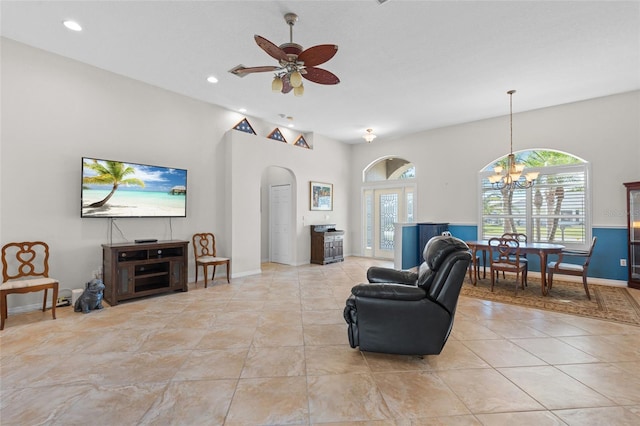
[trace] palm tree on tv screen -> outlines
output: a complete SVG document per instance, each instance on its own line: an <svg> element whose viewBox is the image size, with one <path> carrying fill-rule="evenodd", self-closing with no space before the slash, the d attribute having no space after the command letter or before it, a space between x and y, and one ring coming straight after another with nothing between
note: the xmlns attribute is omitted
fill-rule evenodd
<svg viewBox="0 0 640 426"><path fill-rule="evenodd" d="M90 163L83 163L84 166L96 172L98 175L83 177L83 183L90 184L106 185L111 184L113 189L110 192L103 200L90 204L89 207L101 207L107 203L121 184L130 185L137 185L143 187L145 186L144 182L138 178L126 178L127 175L135 174L135 169L121 162L111 161L104 161L104 165L97 161Z"/></svg>

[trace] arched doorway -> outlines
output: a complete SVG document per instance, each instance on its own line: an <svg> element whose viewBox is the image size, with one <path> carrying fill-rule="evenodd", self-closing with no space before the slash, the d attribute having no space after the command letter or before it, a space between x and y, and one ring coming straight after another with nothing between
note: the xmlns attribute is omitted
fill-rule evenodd
<svg viewBox="0 0 640 426"><path fill-rule="evenodd" d="M275 166L270 166L263 171L261 179L261 261L287 264L291 265L295 264L294 255L296 251L295 225L294 220L296 216L296 178L292 171L286 168Z"/></svg>
<svg viewBox="0 0 640 426"><path fill-rule="evenodd" d="M415 206L416 182L414 165L407 160L393 156L389 156L375 160L363 170L363 181L362 198L363 232L362 251L364 256L387 259L392 259L394 255L394 235L395 223L406 222L413 222L416 215Z"/></svg>

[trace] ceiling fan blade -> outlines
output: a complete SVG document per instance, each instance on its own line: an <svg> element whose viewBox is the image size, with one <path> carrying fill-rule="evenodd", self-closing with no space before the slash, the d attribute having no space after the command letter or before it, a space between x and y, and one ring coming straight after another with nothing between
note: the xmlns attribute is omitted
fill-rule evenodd
<svg viewBox="0 0 640 426"><path fill-rule="evenodd" d="M262 72L271 72L276 71L281 69L281 67L275 66L268 66L248 67L240 66L233 69L229 71L232 73L238 75L253 73Z"/></svg>
<svg viewBox="0 0 640 426"><path fill-rule="evenodd" d="M305 66L310 66L312 67L326 62L332 58L337 52L339 46L332 44L324 44L322 45L313 46L307 49L300 53L298 57L298 61L303 61Z"/></svg>
<svg viewBox="0 0 640 426"><path fill-rule="evenodd" d="M290 83L290 81L289 76L285 74L281 77L283 85L281 92L285 94L290 92L293 88Z"/></svg>
<svg viewBox="0 0 640 426"><path fill-rule="evenodd" d="M319 84L330 85L338 84L340 81L338 77L332 73L326 70L320 68L312 67L305 67L304 71L307 71L302 73L302 76L306 79Z"/></svg>
<svg viewBox="0 0 640 426"><path fill-rule="evenodd" d="M288 61L288 57L286 53L279 47L273 43L266 39L258 35L254 35L254 38L259 47L261 48L268 54L275 59L279 61Z"/></svg>

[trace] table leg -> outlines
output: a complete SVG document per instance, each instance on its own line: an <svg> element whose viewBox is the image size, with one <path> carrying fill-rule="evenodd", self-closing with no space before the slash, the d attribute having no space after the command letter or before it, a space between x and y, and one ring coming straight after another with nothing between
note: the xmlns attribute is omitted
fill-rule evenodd
<svg viewBox="0 0 640 426"><path fill-rule="evenodd" d="M477 252L477 248L473 246L472 251L472 267L471 282L475 287L477 283L477 273L479 266L477 262L477 258L476 256Z"/></svg>
<svg viewBox="0 0 640 426"><path fill-rule="evenodd" d="M543 296L546 296L548 294L547 283L546 270L547 258L546 253L542 250L539 251L540 263L541 285L541 291Z"/></svg>
<svg viewBox="0 0 640 426"><path fill-rule="evenodd" d="M486 259L486 250L483 249L482 251L483 255L483 279L486 279L486 264L487 266Z"/></svg>

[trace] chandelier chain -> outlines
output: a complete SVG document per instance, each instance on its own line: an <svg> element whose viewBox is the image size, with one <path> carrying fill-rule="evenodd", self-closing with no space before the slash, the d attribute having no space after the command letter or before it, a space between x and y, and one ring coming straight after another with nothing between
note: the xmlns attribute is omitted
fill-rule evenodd
<svg viewBox="0 0 640 426"><path fill-rule="evenodd" d="M513 153L513 121L512 102L512 98L513 94L515 91L513 90L509 91L510 99L510 153Z"/></svg>
<svg viewBox="0 0 640 426"><path fill-rule="evenodd" d="M489 180L494 189L501 190L507 190L512 191L517 188L526 189L532 187L539 173L535 172L526 173L524 182L520 182L520 177L525 165L517 164L513 152L513 107L512 96L515 90L510 90L506 93L510 95L510 150L505 168L499 167L494 168L495 174L489 177Z"/></svg>

